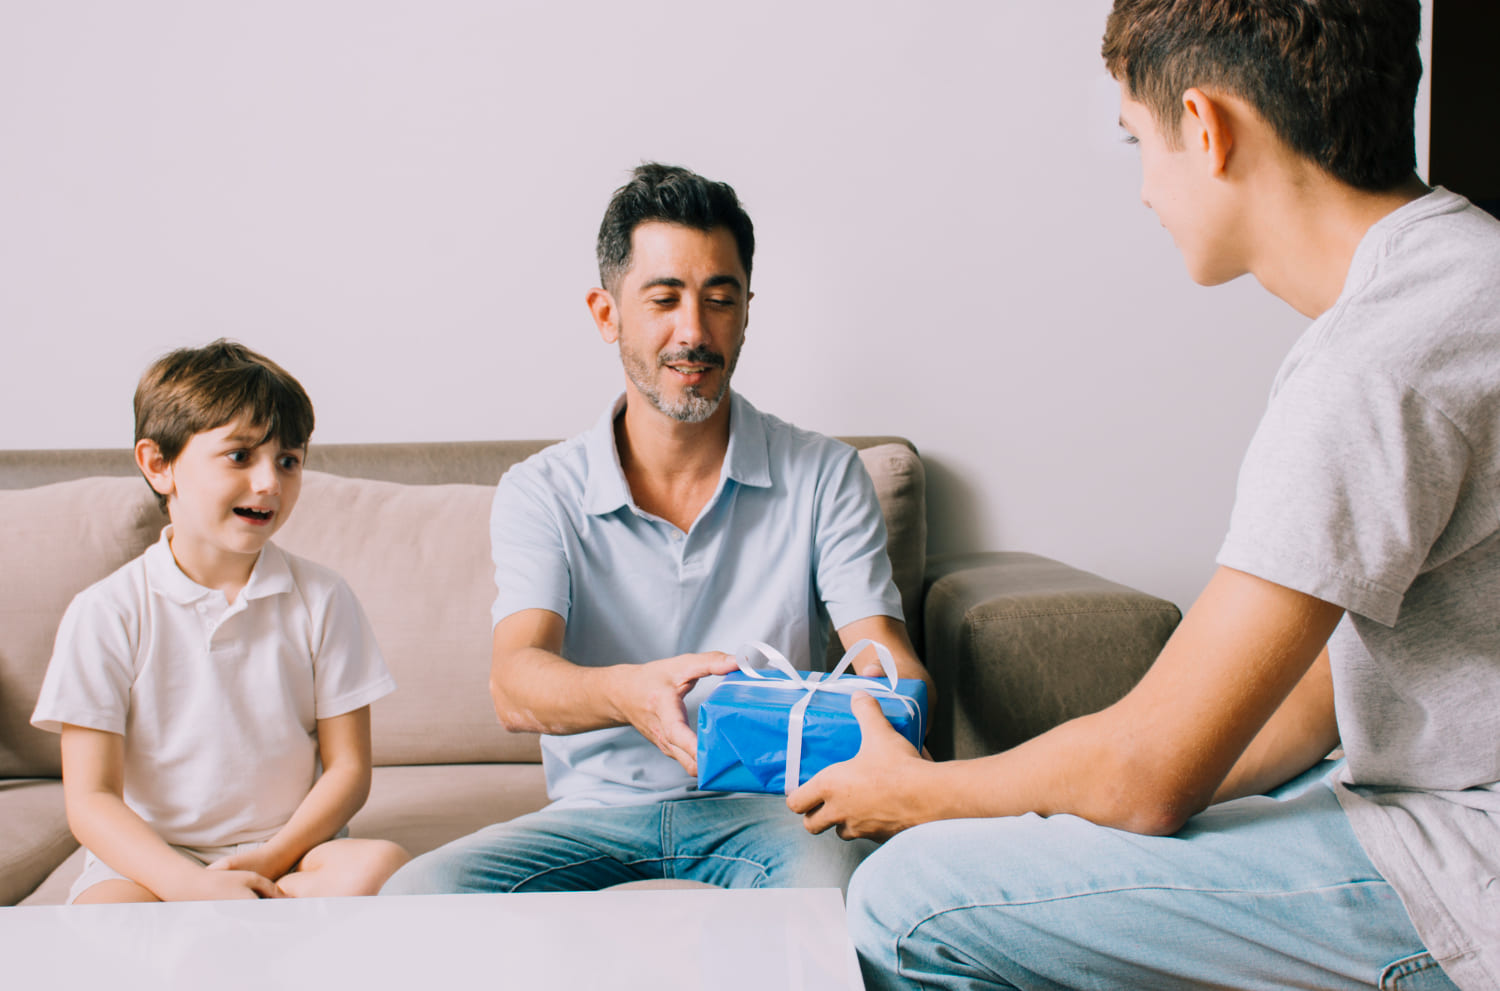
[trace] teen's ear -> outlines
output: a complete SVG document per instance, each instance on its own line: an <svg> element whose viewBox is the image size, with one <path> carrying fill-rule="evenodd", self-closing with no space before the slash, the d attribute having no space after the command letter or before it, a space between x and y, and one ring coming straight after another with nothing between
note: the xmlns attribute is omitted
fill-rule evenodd
<svg viewBox="0 0 1500 991"><path fill-rule="evenodd" d="M166 460L156 442L149 439L142 439L135 444L134 453L137 466L155 492L163 496L173 495L174 487L171 463Z"/></svg>
<svg viewBox="0 0 1500 991"><path fill-rule="evenodd" d="M1221 174L1224 170L1234 144L1234 137L1230 116L1225 105L1195 86L1185 91L1182 97L1183 110L1182 137L1188 150L1198 152L1206 156L1206 161L1213 175Z"/></svg>
<svg viewBox="0 0 1500 991"><path fill-rule="evenodd" d="M597 287L590 290L585 299L602 339L607 343L615 343L619 338L618 322L613 298L608 291Z"/></svg>

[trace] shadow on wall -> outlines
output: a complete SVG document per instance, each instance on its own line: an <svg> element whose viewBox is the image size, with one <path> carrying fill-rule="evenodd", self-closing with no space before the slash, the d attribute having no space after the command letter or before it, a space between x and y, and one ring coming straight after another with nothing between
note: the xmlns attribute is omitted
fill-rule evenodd
<svg viewBox="0 0 1500 991"><path fill-rule="evenodd" d="M942 459L923 455L923 464L926 476L927 500L928 554L933 555L998 549L985 546L976 522L983 517L984 509L981 505L978 491L958 472Z"/></svg>

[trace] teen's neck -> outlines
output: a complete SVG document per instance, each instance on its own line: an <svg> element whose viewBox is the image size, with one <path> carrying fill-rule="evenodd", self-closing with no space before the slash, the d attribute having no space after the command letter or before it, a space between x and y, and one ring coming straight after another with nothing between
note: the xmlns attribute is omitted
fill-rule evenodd
<svg viewBox="0 0 1500 991"><path fill-rule="evenodd" d="M716 490L728 448L731 398L728 394L708 420L694 424L678 422L659 412L642 397L628 397L625 411L614 421L615 444L621 467L637 507L664 519L686 532Z"/></svg>
<svg viewBox="0 0 1500 991"><path fill-rule="evenodd" d="M1311 319L1332 307L1342 293L1356 249L1371 227L1383 217L1430 191L1415 175L1397 187L1379 192L1360 191L1311 168L1266 190L1256 255L1249 269L1265 288Z"/></svg>
<svg viewBox="0 0 1500 991"><path fill-rule="evenodd" d="M180 536L174 532L167 540L177 566L187 577L200 586L221 592L232 605L249 580L260 553L249 555L225 552Z"/></svg>

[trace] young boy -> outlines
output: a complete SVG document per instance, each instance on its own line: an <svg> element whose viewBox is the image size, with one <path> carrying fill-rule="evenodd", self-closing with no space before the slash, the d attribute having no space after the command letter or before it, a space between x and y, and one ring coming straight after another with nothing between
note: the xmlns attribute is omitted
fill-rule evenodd
<svg viewBox="0 0 1500 991"><path fill-rule="evenodd" d="M148 368L135 392L136 463L172 519L157 545L74 598L62 620L32 724L61 734L64 789L69 826L88 851L84 871L69 895L73 903L371 894L408 858L394 843L336 838L367 797L371 778L369 704L395 688L367 621L348 585L327 569L283 552L268 541L295 507L314 409L300 384L276 364L238 344L220 340L204 348L173 351Z"/></svg>
<svg viewBox="0 0 1500 991"><path fill-rule="evenodd" d="M812 830L894 838L859 868L850 890L850 918L870 987L1173 988L1500 988L1500 497L1500 225L1449 191L1425 189L1414 176L1413 107L1420 70L1418 0L1116 0L1103 45L1108 68L1122 85L1121 124L1140 146L1144 199L1174 238L1195 281L1214 285L1247 273L1314 322L1286 359L1244 463L1219 569L1143 681L1119 703L998 755L962 763L925 764L862 703L863 751L788 797ZM1321 762L1340 743L1347 761Z"/></svg>

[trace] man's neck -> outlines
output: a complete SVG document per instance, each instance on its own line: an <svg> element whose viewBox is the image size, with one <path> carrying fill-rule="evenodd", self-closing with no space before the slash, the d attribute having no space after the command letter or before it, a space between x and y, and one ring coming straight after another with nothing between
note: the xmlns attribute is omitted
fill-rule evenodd
<svg viewBox="0 0 1500 991"><path fill-rule="evenodd" d="M728 448L731 396L727 394L713 414L702 423L682 423L656 410L644 397L627 392L626 408L614 421L615 448L633 499L641 509L664 518L686 532L716 489Z"/></svg>
<svg viewBox="0 0 1500 991"><path fill-rule="evenodd" d="M1312 169L1294 181L1283 182L1267 190L1249 269L1263 286L1304 315L1314 319L1333 306L1342 292L1356 249L1371 227L1383 217L1430 191L1414 176L1397 187L1379 193L1358 190Z"/></svg>

